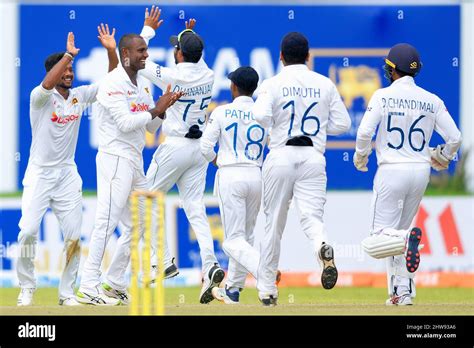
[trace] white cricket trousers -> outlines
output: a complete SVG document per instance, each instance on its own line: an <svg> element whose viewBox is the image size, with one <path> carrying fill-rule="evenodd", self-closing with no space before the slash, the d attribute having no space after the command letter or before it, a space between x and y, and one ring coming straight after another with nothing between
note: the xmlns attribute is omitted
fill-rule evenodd
<svg viewBox="0 0 474 348"><path fill-rule="evenodd" d="M323 219L324 205L326 201L326 176L324 156L312 147L286 146L271 150L263 165L264 211L266 219L265 231L260 250L260 264L258 269L257 286L260 298L271 295L277 298L278 294L275 282L280 255L280 247L282 235L285 228L290 203L293 199L298 212L302 229L311 243L317 259L320 265L318 253L322 243L327 241Z"/></svg>
<svg viewBox="0 0 474 348"><path fill-rule="evenodd" d="M223 250L229 257L229 263L226 284L228 288L234 287L242 289L244 288L246 276L250 272L256 279L260 256L256 248L253 247L254 239L254 229L258 213L260 209L262 188L261 169L255 166L226 166L221 168L217 171L215 187L218 196L222 223L224 230L224 235Z"/></svg>
<svg viewBox="0 0 474 348"><path fill-rule="evenodd" d="M29 164L23 180L22 211L22 216L19 223L20 231L18 238L19 248L16 269L21 288L36 288L36 281L34 271L34 263L40 225L46 210L50 207L57 218L61 229L64 241L63 257L65 261L65 265L59 285L59 299L62 300L74 296L74 288L80 260L80 241L82 217L82 181L75 165L58 168L42 167Z"/></svg>
<svg viewBox="0 0 474 348"><path fill-rule="evenodd" d="M405 237L417 211L429 181L430 171L430 163L395 163L393 164L383 164L379 166L374 181L373 194L370 217L371 217L371 234L383 233ZM394 295L397 287L400 295L400 290L414 290L414 283L412 284L410 279L414 279L415 273L409 273L406 268L406 263L403 255L400 255L387 258L387 269L388 289L389 295ZM410 291L414 298L415 292Z"/></svg>
<svg viewBox="0 0 474 348"><path fill-rule="evenodd" d="M150 165L146 174L147 186L150 191L159 191L168 192L176 183L178 188L180 198L182 202L185 213L195 234L199 245L202 264L202 270L205 274L217 261L214 252L214 246L212 237L203 199L208 162L201 153L199 139L190 139L182 137L174 137L168 136L165 140L157 149L154 154ZM171 257L167 245L165 245L164 256L165 254L165 268L171 264ZM153 220L158 222L157 218L158 210L153 210Z"/></svg>
<svg viewBox="0 0 474 348"><path fill-rule="evenodd" d="M107 282L115 288L120 289L126 289L128 284L125 278L125 273L130 257L131 218L129 196L135 190L146 190L146 180L142 168L137 168L129 159L99 151L96 157L97 173L97 206L94 227L89 245L89 253L83 268L80 288L80 292L95 293L100 292L101 274L100 268L108 241L120 221L124 228L120 237L107 274Z"/></svg>

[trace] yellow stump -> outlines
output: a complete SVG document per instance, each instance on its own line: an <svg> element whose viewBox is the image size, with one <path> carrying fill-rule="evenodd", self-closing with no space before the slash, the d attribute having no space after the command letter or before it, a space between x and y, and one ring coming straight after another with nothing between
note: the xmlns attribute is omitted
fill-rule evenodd
<svg viewBox="0 0 474 348"><path fill-rule="evenodd" d="M165 229L164 225L165 221L165 195L161 192L134 191L131 196L132 231L131 242L131 267L130 302L129 313L132 315L149 315L153 314L160 315L164 315L164 300L165 300L163 283L164 279L164 249L163 251ZM152 244L155 244L155 250L157 250L157 268L154 293L152 295L151 282L151 254ZM152 217L153 209L158 209L158 218L155 222L156 227L156 236L152 231L153 220ZM141 250L141 268L140 265L140 252L139 243L141 234L143 237L143 244ZM142 283L139 287L138 275L142 270Z"/></svg>

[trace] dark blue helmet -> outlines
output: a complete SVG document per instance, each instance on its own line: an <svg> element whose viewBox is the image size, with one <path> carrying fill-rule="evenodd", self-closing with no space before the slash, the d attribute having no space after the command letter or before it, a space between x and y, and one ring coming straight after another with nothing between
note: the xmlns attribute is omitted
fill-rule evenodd
<svg viewBox="0 0 474 348"><path fill-rule="evenodd" d="M401 72L412 76L416 76L419 72L422 66L422 65L418 51L412 46L406 43L401 43L396 45L391 48L388 55L385 60L387 70L394 69Z"/></svg>

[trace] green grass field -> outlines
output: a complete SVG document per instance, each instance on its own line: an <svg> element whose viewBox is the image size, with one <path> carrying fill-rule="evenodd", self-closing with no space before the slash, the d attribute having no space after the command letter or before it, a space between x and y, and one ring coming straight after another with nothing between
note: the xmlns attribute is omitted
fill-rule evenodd
<svg viewBox="0 0 474 348"><path fill-rule="evenodd" d="M227 305L214 301L208 305L202 305L198 303L199 288L166 288L166 305L165 310L167 315L474 315L474 289L460 288L425 288L417 289L417 297L414 301L415 306L394 306L388 307L383 304L387 297L386 290L381 288L337 288L330 291L319 288L284 288L280 289L278 306L269 308L262 306L257 299L257 293L255 289L246 289L241 295L241 304L237 306ZM16 307L16 300L19 289L0 289L0 315L128 315L128 306L107 307L84 306L76 307L62 307L57 305L57 288L40 288L35 294L35 306L29 307Z"/></svg>

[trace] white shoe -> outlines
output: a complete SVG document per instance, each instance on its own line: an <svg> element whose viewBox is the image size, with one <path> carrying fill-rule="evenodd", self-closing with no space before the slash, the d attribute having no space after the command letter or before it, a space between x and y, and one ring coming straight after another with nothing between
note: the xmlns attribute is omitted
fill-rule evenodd
<svg viewBox="0 0 474 348"><path fill-rule="evenodd" d="M33 295L35 291L35 288L22 288L18 297L17 302L17 306L31 306L34 304L33 301Z"/></svg>
<svg viewBox="0 0 474 348"><path fill-rule="evenodd" d="M395 295L390 298L386 300L386 305L389 306L401 305L402 306L409 305L413 305L413 303L410 294L404 294L406 295L401 295L399 296Z"/></svg>
<svg viewBox="0 0 474 348"><path fill-rule="evenodd" d="M113 288L109 285L105 283L102 283L102 289L105 295L111 298L114 298L120 300L120 304L124 305L128 305L129 303L129 299L130 297L127 291L123 291L116 289Z"/></svg>
<svg viewBox="0 0 474 348"><path fill-rule="evenodd" d="M200 304L206 304L212 301L214 298L212 294L212 288L219 287L220 283L221 283L225 276L225 272L216 264L210 268L207 275L203 277L203 283L200 295Z"/></svg>
<svg viewBox="0 0 474 348"><path fill-rule="evenodd" d="M227 289L223 288L214 287L213 289L212 287L212 296L217 300L226 304L239 304L239 295L240 295L239 291L231 293Z"/></svg>
<svg viewBox="0 0 474 348"><path fill-rule="evenodd" d="M60 299L59 301L59 305L64 306L81 306L81 302L80 304L74 297L70 297L65 299Z"/></svg>
<svg viewBox="0 0 474 348"><path fill-rule="evenodd" d="M98 291L95 294L78 291L77 291L76 295L76 299L79 303L84 304L100 306L113 306L120 305L121 301L118 299L106 296L105 294Z"/></svg>

